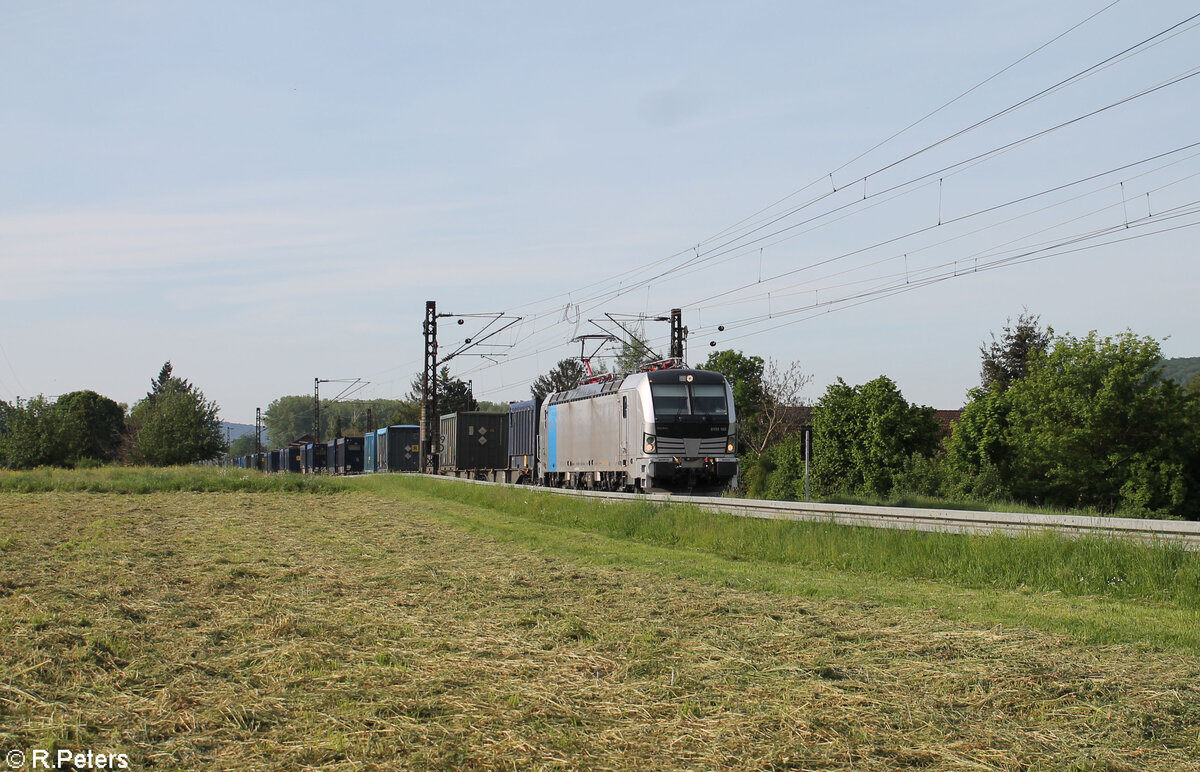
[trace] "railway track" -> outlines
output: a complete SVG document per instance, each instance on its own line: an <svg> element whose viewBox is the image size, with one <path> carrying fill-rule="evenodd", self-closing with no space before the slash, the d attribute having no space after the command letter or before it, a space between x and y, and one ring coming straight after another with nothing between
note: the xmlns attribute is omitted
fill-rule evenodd
<svg viewBox="0 0 1200 772"><path fill-rule="evenodd" d="M555 494L618 501L647 501L691 504L707 511L755 518L827 522L841 525L972 534L1003 533L1012 535L1049 531L1069 536L1092 536L1128 539L1152 543L1172 543L1191 549L1200 549L1200 522L1109 517L1099 517L849 505L658 494L638 494L538 488ZM486 485L505 485L479 482Z"/></svg>

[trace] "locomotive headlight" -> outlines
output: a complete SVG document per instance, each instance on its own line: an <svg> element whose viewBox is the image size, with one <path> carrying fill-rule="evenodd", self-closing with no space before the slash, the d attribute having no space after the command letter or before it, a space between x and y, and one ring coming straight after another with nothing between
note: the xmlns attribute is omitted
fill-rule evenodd
<svg viewBox="0 0 1200 772"><path fill-rule="evenodd" d="M736 449L737 438L736 431L734 431L728 436L727 441L727 453L734 453Z"/></svg>
<svg viewBox="0 0 1200 772"><path fill-rule="evenodd" d="M653 453L655 450L656 439L654 435L646 433L644 435L644 451L647 453Z"/></svg>

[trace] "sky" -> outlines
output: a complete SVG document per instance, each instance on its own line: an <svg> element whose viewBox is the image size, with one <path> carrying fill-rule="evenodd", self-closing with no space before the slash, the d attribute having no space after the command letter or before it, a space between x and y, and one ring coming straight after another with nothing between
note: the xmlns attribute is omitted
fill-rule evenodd
<svg viewBox="0 0 1200 772"><path fill-rule="evenodd" d="M65 3L0 2L0 401L90 389L130 405L143 396L165 360L221 406L223 419L247 424L280 395L311 394L315 379L364 379L358 398L402 398L422 366L425 302L437 302L442 357L468 338L486 341L446 363L482 400L527 400L532 379L582 349L575 337L617 331L607 315L627 321L665 354L669 308L682 308L692 365L728 347L801 368L812 377L805 396L814 401L839 377L854 385L887 374L915 404L959 408L979 376L979 346L1027 309L1059 333L1116 335L1128 330L1160 341L1165 356L1200 356L1197 245L1200 221L1200 33L1193 3L1124 0L982 3L621 2Z"/></svg>

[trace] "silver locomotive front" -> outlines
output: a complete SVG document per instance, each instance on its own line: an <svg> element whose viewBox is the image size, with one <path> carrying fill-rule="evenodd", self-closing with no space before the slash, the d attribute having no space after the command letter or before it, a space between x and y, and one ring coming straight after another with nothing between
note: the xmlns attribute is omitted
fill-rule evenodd
<svg viewBox="0 0 1200 772"><path fill-rule="evenodd" d="M706 489L715 490L737 486L738 464L736 453L736 418L730 385L721 374L702 370L662 370L642 374L645 381L636 385L642 405L643 423L642 452L634 466L643 489L684 490Z"/></svg>
<svg viewBox="0 0 1200 772"><path fill-rule="evenodd" d="M615 490L693 490L716 491L737 484L736 419L730 385L719 373L687 369L661 369L582 385L575 389L550 395L542 407L539 440L540 480L544 485Z"/></svg>

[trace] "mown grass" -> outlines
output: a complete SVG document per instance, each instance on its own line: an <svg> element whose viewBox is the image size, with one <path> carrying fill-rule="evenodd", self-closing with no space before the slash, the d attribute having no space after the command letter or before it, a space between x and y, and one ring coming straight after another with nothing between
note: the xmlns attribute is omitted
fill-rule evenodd
<svg viewBox="0 0 1200 772"><path fill-rule="evenodd" d="M544 523L586 530L616 538L697 550L725 558L902 578L943 581L974 588L1009 589L1171 604L1200 611L1200 554L1170 543L1157 545L1107 538L1069 538L1046 532L1017 536L956 534L848 527L835 524L746 518L709 513L687 505L662 505L646 502L602 504L530 490L513 490L410 475L383 475L348 478L286 474L269 475L250 470L201 467L154 468L113 466L86 470L39 469L27 472L0 471L0 492L82 491L95 493L212 492L295 492L333 494L351 490L418 491Z"/></svg>
<svg viewBox="0 0 1200 772"><path fill-rule="evenodd" d="M355 483L383 490L393 487L420 491L530 520L659 545L698 550L724 558L899 578L942 581L972 588L1016 590L1168 604L1200 611L1200 554L1173 544L1155 545L1108 538L1070 538L1047 532L1016 536L958 534L850 527L828 523L754 519L709 513L688 505L660 505L644 502L603 504L534 491L521 491L418 477L366 479Z"/></svg>
<svg viewBox="0 0 1200 772"><path fill-rule="evenodd" d="M232 468L188 466L166 468L126 466L105 466L96 468L71 470L45 467L27 471L0 470L0 492L33 493L59 491L72 491L96 493L142 494L173 491L212 492L222 491L331 493L346 490L346 480L336 477L290 474L266 474L257 471Z"/></svg>
<svg viewBox="0 0 1200 772"><path fill-rule="evenodd" d="M367 491L314 496L289 492L7 493L0 504L0 748L67 748L129 754L134 769L469 770L473 769L1000 770L1200 770L1200 665L1194 653L1136 645L1098 646L1035 629L966 620L933 609L859 599L838 572L724 558L453 501L446 482L357 480ZM830 583L819 595L761 590L756 577L774 576L781 590ZM955 597L971 607L1003 593L962 590ZM534 491L515 491L516 501L535 506Z"/></svg>

